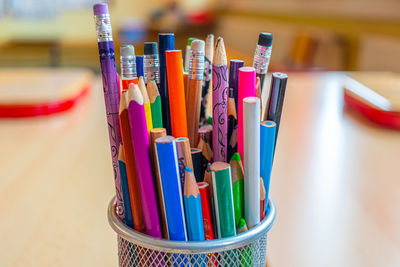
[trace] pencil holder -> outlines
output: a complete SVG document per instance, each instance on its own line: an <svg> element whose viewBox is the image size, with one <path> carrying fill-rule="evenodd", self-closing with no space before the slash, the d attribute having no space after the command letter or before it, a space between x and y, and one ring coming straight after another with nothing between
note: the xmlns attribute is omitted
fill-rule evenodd
<svg viewBox="0 0 400 267"><path fill-rule="evenodd" d="M264 267L266 263L267 233L271 228L275 220L275 205L271 199L268 200L268 214L258 225L247 231L233 237L212 240L199 242L191 242L173 241L154 238L136 231L128 227L119 220L115 212L114 198L110 203L108 209L108 220L111 226L118 236L118 246L119 266L191 266L195 267L206 266L241 266Z"/></svg>

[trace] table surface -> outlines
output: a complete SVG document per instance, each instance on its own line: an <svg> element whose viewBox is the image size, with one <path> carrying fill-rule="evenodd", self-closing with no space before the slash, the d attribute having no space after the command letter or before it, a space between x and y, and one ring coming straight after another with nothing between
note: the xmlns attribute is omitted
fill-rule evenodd
<svg viewBox="0 0 400 267"><path fill-rule="evenodd" d="M269 234L268 247L268 261L270 266L365 266L400 266L400 195L400 132L378 127L351 111L343 107L341 81L342 74L337 73L289 74L286 102L279 135L271 185L271 195L277 206L276 223ZM117 247L116 236L107 224L106 209L114 190L102 91L99 82L94 85L90 96L74 109L63 114L40 118L0 120L1 168L0 191L0 266L117 266Z"/></svg>

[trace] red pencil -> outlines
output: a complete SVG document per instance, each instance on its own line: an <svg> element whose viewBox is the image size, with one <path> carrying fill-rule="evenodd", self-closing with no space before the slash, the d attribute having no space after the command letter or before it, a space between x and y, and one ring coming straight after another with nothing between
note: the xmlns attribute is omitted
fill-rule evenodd
<svg viewBox="0 0 400 267"><path fill-rule="evenodd" d="M199 182L198 185L200 193L202 209L205 240L211 240L215 239L214 230L213 212L212 209L209 184L205 182Z"/></svg>

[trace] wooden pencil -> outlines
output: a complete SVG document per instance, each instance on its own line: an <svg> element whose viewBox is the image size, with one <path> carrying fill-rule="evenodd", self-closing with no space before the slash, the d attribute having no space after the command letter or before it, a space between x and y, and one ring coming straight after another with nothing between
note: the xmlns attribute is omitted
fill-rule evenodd
<svg viewBox="0 0 400 267"><path fill-rule="evenodd" d="M199 189L192 171L190 168L186 167L185 169L186 173L186 178L184 190L184 198L185 208L186 222L188 234L189 241L204 241L205 239L202 210L201 199Z"/></svg>
<svg viewBox="0 0 400 267"><path fill-rule="evenodd" d="M244 178L243 180L244 175L241 158L239 153L235 153L231 159L230 162L232 178L232 186L234 206L235 216L235 222L238 224L241 218L244 218Z"/></svg>
<svg viewBox="0 0 400 267"><path fill-rule="evenodd" d="M211 240L215 239L214 228L213 208L211 200L210 189L210 187L208 183L204 182L199 182L198 185L199 190L201 198L202 211L203 217L203 224L204 228L205 240Z"/></svg>
<svg viewBox="0 0 400 267"><path fill-rule="evenodd" d="M143 97L144 102L144 106L146 118L147 129L149 134L150 134L151 129L153 129L152 115L151 110L150 101L147 92L146 87L143 76L142 75L139 79L138 85L141 93Z"/></svg>
<svg viewBox="0 0 400 267"><path fill-rule="evenodd" d="M163 238L168 239L169 239L168 233L166 213L165 211L165 207L163 203L162 192L162 184L159 170L157 167L157 162L156 147L155 140L160 137L165 136L166 136L166 129L164 128L153 128L150 132L150 146L152 162L154 168L155 178L155 185L157 193L158 207L159 212L160 216L160 220Z"/></svg>
<svg viewBox="0 0 400 267"><path fill-rule="evenodd" d="M127 92L128 111L133 149L135 157L139 184L142 203L142 207L146 233L151 236L161 238L162 235L161 230L155 190L153 179L153 175L150 156L150 151L149 136L146 123L146 119L144 107L144 101L139 88L137 84L130 84L130 88Z"/></svg>
<svg viewBox="0 0 400 267"><path fill-rule="evenodd" d="M198 141L196 142L200 142L200 139L202 139L207 143L208 143L211 149L212 149L212 125L203 125L198 131Z"/></svg>
<svg viewBox="0 0 400 267"><path fill-rule="evenodd" d="M244 158L243 151L243 142L244 144L243 135L243 127L244 129L243 120L244 122L243 113L243 99L250 96L255 96L255 83L256 75L254 67L243 67L239 69L239 75L238 86L239 90L238 105L239 109L238 110L238 151L241 157Z"/></svg>
<svg viewBox="0 0 400 267"><path fill-rule="evenodd" d="M121 186L122 196L124 203L124 207L125 221L128 226L132 228L134 228L133 216L132 211L130 197L126 167L124 152L122 144L120 144L119 151L119 155L118 159L120 175L121 179Z"/></svg>
<svg viewBox="0 0 400 267"><path fill-rule="evenodd" d="M260 221L261 221L265 218L265 214L266 208L265 209L266 201L266 191L263 180L260 176Z"/></svg>
<svg viewBox="0 0 400 267"><path fill-rule="evenodd" d="M204 74L202 90L202 101L200 115L200 121L201 125L206 123L207 113L207 105L212 101L208 101L210 93L210 87L212 75L212 67L214 48L214 35L212 34L208 34L205 43L205 53L204 70Z"/></svg>
<svg viewBox="0 0 400 267"><path fill-rule="evenodd" d="M187 100L187 118L188 134L191 146L192 147L197 147L197 134L199 127L200 114L201 102L202 86L204 73L204 49L205 43L201 40L194 40L191 44L191 52L189 68L188 93Z"/></svg>
<svg viewBox="0 0 400 267"><path fill-rule="evenodd" d="M162 195L161 195L166 214L168 234L170 240L183 241L187 241L185 215L182 198L181 182L179 173L178 160L175 138L171 136L165 136L155 139L157 159L157 165L160 175L162 187Z"/></svg>
<svg viewBox="0 0 400 267"><path fill-rule="evenodd" d="M260 100L260 120L264 119L263 118L263 106L262 95L261 91L260 78L258 77L256 77L256 82L255 89L256 87L256 92L255 96L259 98Z"/></svg>
<svg viewBox="0 0 400 267"><path fill-rule="evenodd" d="M272 121L263 121L260 126L261 127L260 134L261 142L260 140L261 145L260 164L260 174L264 184L266 193L266 201L268 200L269 190L270 181L273 163L274 149L275 145L275 141L276 123Z"/></svg>
<svg viewBox="0 0 400 267"><path fill-rule="evenodd" d="M228 109L227 107L228 117L228 124L227 143L228 147L227 152L227 158L230 159L237 151L237 116L235 102L233 91L233 88L229 88Z"/></svg>
<svg viewBox="0 0 400 267"><path fill-rule="evenodd" d="M240 234L245 232L248 231L247 225L245 220L242 218L241 218L238 224L237 230L237 234Z"/></svg>
<svg viewBox="0 0 400 267"><path fill-rule="evenodd" d="M171 101L169 102L170 106L171 123L172 135L175 137L188 137L187 130L186 107L184 89L182 63L182 50L171 50L165 52L166 56L167 72L168 78L169 98Z"/></svg>
<svg viewBox="0 0 400 267"><path fill-rule="evenodd" d="M260 100L256 97L248 97L243 100L243 122L244 158L244 196L245 218L249 230L260 222L260 185L259 181L260 175Z"/></svg>
<svg viewBox="0 0 400 267"><path fill-rule="evenodd" d="M212 118L213 130L213 142L214 161L227 161L227 90L228 86L227 75L227 61L225 49L223 39L219 37L216 43L216 49L212 69L213 67L213 82L212 80L213 88L213 114Z"/></svg>
<svg viewBox="0 0 400 267"><path fill-rule="evenodd" d="M134 155L132 142L131 131L129 121L128 107L127 100L127 91L123 91L120 101L120 107L119 114L121 131L122 141L124 145L124 149L129 189L131 202L131 206L133 214L134 229L140 232L145 233L145 228L142 207L140 192L140 190L137 173L135 157Z"/></svg>
<svg viewBox="0 0 400 267"><path fill-rule="evenodd" d="M230 237L236 235L236 229L234 211L232 188L231 174L230 165L225 162L214 162L211 166L212 181L213 187L213 195L215 211L215 218L218 238Z"/></svg>
<svg viewBox="0 0 400 267"><path fill-rule="evenodd" d="M183 73L184 87L185 98L186 108L186 113L188 109L188 100L189 94L188 90L189 86L189 73L184 71ZM188 113L187 116L188 118Z"/></svg>
<svg viewBox="0 0 400 267"><path fill-rule="evenodd" d="M178 157L178 161L180 174L182 190L184 190L185 179L185 175L186 171L185 168L188 167L192 170L193 170L193 165L190 146L189 141L189 139L185 137L179 137L181 138L176 138L176 142Z"/></svg>
<svg viewBox="0 0 400 267"><path fill-rule="evenodd" d="M171 129L170 113L169 94L167 77L166 60L165 55L165 51L170 50L175 50L175 41L173 33L159 33L158 37L159 39L159 50L160 72L160 82L159 91L161 99L162 111L163 121L163 125L166 129L168 134L170 135L172 134Z"/></svg>
<svg viewBox="0 0 400 267"><path fill-rule="evenodd" d="M197 148L191 148L191 152L193 165L193 171L197 182L198 181L202 181L204 178L204 174L207 163L206 159L204 158L202 150Z"/></svg>
<svg viewBox="0 0 400 267"><path fill-rule="evenodd" d="M156 128L163 128L162 114L162 110L161 99L157 86L156 81L152 80L148 82L147 87L147 91L149 98L150 102L152 119L153 127Z"/></svg>

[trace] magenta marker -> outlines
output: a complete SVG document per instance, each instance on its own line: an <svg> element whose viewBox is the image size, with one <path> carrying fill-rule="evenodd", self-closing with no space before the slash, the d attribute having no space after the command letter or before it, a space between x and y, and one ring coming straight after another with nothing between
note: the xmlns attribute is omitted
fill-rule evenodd
<svg viewBox="0 0 400 267"><path fill-rule="evenodd" d="M119 145L121 141L120 125L119 120L119 84L116 69L114 49L110 19L108 11L108 5L104 3L93 5L94 16L95 20L100 61L106 110L107 123L108 127L114 176L116 191L116 203L117 207L116 211L119 218L122 220L124 219L124 205L122 197L121 188L119 167L118 163Z"/></svg>

